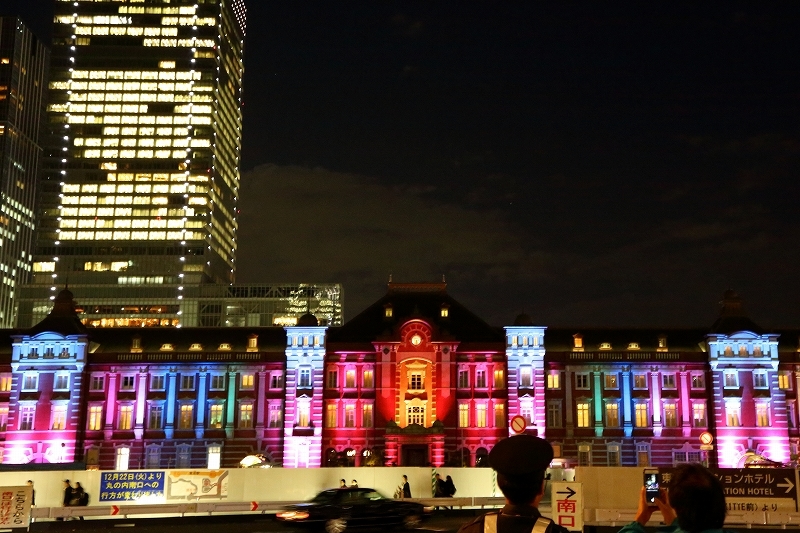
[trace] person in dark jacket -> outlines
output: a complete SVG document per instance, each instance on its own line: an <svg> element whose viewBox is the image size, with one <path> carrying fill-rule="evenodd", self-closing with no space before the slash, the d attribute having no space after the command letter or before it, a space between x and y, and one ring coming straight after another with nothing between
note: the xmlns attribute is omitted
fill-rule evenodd
<svg viewBox="0 0 800 533"><path fill-rule="evenodd" d="M403 474L402 479L402 497L405 498L411 498L411 492L410 487L407 476Z"/></svg>
<svg viewBox="0 0 800 533"><path fill-rule="evenodd" d="M489 453L489 464L497 473L497 484L506 499L506 504L499 513L488 513L461 527L458 533L486 533L490 532L503 533L568 533L567 529L542 516L537 507L545 491L545 473L553 457L553 448L547 441L531 435L521 434L499 441Z"/></svg>
<svg viewBox="0 0 800 533"><path fill-rule="evenodd" d="M81 506L86 505L85 501L88 495L83 488L80 482L76 482L75 487L73 490L72 497L70 504L72 506ZM79 516L79 520L84 520L84 516Z"/></svg>
<svg viewBox="0 0 800 533"><path fill-rule="evenodd" d="M64 483L62 504L65 507L70 506L73 498L73 489L70 483L69 479L65 479L63 483ZM65 519L62 517L58 517L57 520L62 521Z"/></svg>
<svg viewBox="0 0 800 533"><path fill-rule="evenodd" d="M445 478L444 487L445 493L447 497L453 497L456 492L456 488L452 479L449 475Z"/></svg>

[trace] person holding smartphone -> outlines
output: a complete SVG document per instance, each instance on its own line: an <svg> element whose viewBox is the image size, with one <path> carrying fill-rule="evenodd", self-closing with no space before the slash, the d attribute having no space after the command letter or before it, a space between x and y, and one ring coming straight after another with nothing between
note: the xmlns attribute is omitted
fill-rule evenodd
<svg viewBox="0 0 800 533"><path fill-rule="evenodd" d="M619 533L645 533L645 527L656 510L660 511L665 525L658 529L659 533L717 533L722 532L727 509L723 487L719 480L711 471L699 464L681 464L674 472L670 480L668 490L660 487L660 477L653 471L646 470L643 485L641 489L635 521L621 529Z"/></svg>

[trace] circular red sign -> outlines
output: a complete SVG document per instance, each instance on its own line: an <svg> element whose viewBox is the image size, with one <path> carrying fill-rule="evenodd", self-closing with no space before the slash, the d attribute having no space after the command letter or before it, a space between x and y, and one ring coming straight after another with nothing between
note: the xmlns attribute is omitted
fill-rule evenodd
<svg viewBox="0 0 800 533"><path fill-rule="evenodd" d="M518 434L524 432L527 425L527 422L525 418L519 415L512 417L510 426L512 431Z"/></svg>
<svg viewBox="0 0 800 533"><path fill-rule="evenodd" d="M708 432L704 432L699 435L699 439L701 443L701 444L708 445L712 443L714 439L713 435Z"/></svg>

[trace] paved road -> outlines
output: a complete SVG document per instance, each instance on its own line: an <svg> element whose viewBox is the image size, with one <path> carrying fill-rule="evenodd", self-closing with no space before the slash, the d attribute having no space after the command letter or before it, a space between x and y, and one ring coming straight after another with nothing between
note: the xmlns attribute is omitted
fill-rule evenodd
<svg viewBox="0 0 800 533"><path fill-rule="evenodd" d="M292 527L277 521L270 515L231 515L225 516L172 518L168 519L94 519L82 521L42 521L32 524L31 532L47 532L58 533L70 531L91 533L100 530L109 531L113 530L122 533L129 529L135 529L137 533L198 533L198 529L205 533L307 533L311 530ZM421 533L454 533L462 525L482 513L478 510L441 510L432 514L416 532Z"/></svg>

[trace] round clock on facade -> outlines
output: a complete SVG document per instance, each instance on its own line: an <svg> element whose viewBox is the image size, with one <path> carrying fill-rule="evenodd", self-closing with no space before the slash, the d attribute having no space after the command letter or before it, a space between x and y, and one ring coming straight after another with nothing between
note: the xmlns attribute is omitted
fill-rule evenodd
<svg viewBox="0 0 800 533"><path fill-rule="evenodd" d="M412 345L417 346L421 344L422 339L420 335L416 334L412 336L411 341Z"/></svg>

